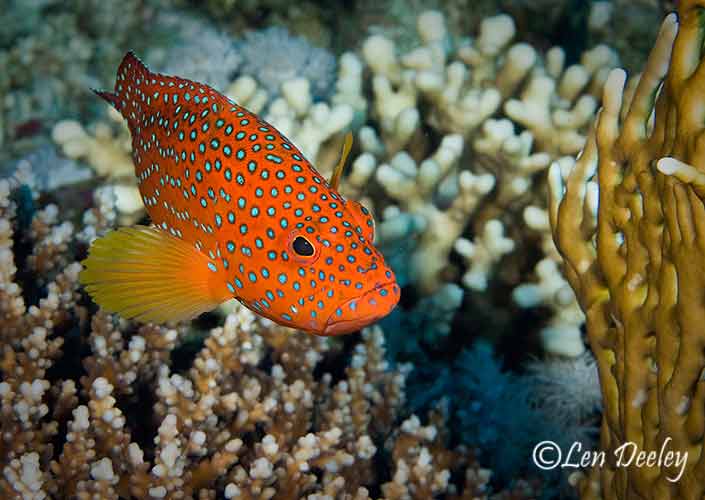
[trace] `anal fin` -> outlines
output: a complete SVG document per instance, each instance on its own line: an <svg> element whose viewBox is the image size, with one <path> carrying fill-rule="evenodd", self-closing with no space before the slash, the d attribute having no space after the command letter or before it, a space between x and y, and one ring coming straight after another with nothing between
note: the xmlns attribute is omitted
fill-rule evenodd
<svg viewBox="0 0 705 500"><path fill-rule="evenodd" d="M96 240L91 246L88 257L81 263L85 266L79 276L80 281L96 303L109 312L115 312L126 318L132 318L142 321L159 323L189 319L214 308L223 301L232 298L225 287L225 281L209 268L210 259L191 244L156 228L140 226L117 229Z"/></svg>

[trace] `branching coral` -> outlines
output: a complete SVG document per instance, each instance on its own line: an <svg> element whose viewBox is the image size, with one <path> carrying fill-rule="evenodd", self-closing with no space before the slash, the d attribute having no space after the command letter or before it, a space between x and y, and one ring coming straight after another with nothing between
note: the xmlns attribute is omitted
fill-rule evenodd
<svg viewBox="0 0 705 500"><path fill-rule="evenodd" d="M196 324L162 326L133 324L103 312L84 308L77 280L80 265L73 259L80 240L56 236L66 225L53 205L39 207L24 234L17 222L17 206L10 198L14 185L4 179L0 183L0 371L2 378L0 385L0 494L5 498L216 498L341 498L370 499L371 489L388 491L388 499L420 494L485 493L490 474L461 449L449 450L442 418L423 428L414 416L398 427L405 399L406 366L390 366L385 357L385 341L380 327L369 328L345 353L340 343L287 330L261 318L236 303L222 307L226 314L223 325L206 329L188 369L174 366L176 351L199 330ZM87 209L82 219L89 225L76 234L84 240L112 226L111 203L98 193L94 199L99 206ZM36 290L24 288L27 272L46 281L47 296L28 306ZM13 246L19 240L35 249L27 258L17 261ZM451 483L451 471L466 478L462 486ZM393 463L385 464L384 449L393 450Z"/></svg>
<svg viewBox="0 0 705 500"><path fill-rule="evenodd" d="M444 137L435 153L418 164L405 152L397 153L388 164L382 164L377 168L376 177L390 196L399 203L398 210L388 208L379 231L379 242L387 245L418 235L419 240L416 250L410 255L409 279L427 293L437 290L440 284L440 272L447 262L452 244L462 234L468 219L481 199L493 186L493 178L488 175L473 175L470 171L456 172L463 146L463 140L458 134ZM448 196L450 200L445 211L429 201L440 188L440 184L449 177L457 182L456 186L450 186L449 190L455 192ZM408 213L420 220L418 229L408 223Z"/></svg>
<svg viewBox="0 0 705 500"><path fill-rule="evenodd" d="M432 417L430 425L422 426L413 416L399 429L407 367L390 368L384 358L384 342L380 329L369 330L352 350L348 367L339 369L340 345L312 337L292 334L259 319L239 306L228 307L224 326L206 330L204 343L188 370L171 366L176 351L195 326L160 327L134 325L99 311L91 316L76 293L74 252L115 223L114 198L104 187L94 192L94 206L85 211L76 239L51 237L67 224L53 206L39 208L24 235L15 215L17 208L10 198L10 182L0 182L2 197L3 284L0 289L13 292L2 300L3 311L17 310L1 327L5 357L15 364L3 362L2 433L22 436L12 442L20 448L3 450L0 486L4 495L33 490L34 495L114 498L155 496L269 496L369 498L371 491L387 490L390 499L429 492L454 498L487 497L490 472L478 465L473 453L462 447L448 449L447 418ZM28 269L36 274L39 260L53 265L43 265L50 300L24 310L22 285ZM443 310L443 336L463 295L458 285L445 284L438 305L428 301L424 309ZM34 255L46 257L13 262L13 238L32 245ZM502 497L529 498L537 491L525 486ZM26 336L27 317L45 318L41 327ZM57 286L62 292L56 318L46 319L55 308ZM15 382L5 369L22 372L28 380ZM32 375L34 359L43 369Z"/></svg>
<svg viewBox="0 0 705 500"><path fill-rule="evenodd" d="M584 498L677 498L702 496L703 386L702 324L705 311L702 302L704 249L703 171L703 62L702 47L704 2L697 0L680 1L678 13L666 17L642 75L625 86L625 72L613 70L605 85L602 112L582 154L566 177L557 165L550 169L551 206L549 211L556 244L566 262L566 275L587 318L588 337L598 363L604 403L601 444L608 458L604 466L591 469L579 486ZM680 453L682 461L658 462L649 467L616 462L615 450L626 443L634 443L641 452L656 453L663 449ZM590 222L587 182L597 173L599 204L596 226Z"/></svg>
<svg viewBox="0 0 705 500"><path fill-rule="evenodd" d="M216 73L213 81L232 98L268 120L292 140L327 178L338 157L344 132L352 128L359 139L358 154L342 190L345 196L364 202L382 220L378 233L379 243L392 253L396 272L422 296L432 296L448 283L460 283L473 292L511 276L502 286L513 287L542 279L516 255L531 252L533 241L519 238L535 230L522 218L522 210L529 205L544 209L542 173L561 154L573 154L582 147L588 124L597 106L597 90L616 61L615 52L603 45L584 52L579 63L567 65L565 51L557 46L544 52L521 40L513 19L505 14L485 18L472 38L461 37L449 29L445 14L431 9L416 16L417 44L408 49L380 33L364 39L359 52L346 52L339 57L337 79L333 55L275 27L245 34L233 53L228 34L218 35L209 27L202 38L194 33L203 22L179 20L179 16L166 10L159 17L159 27L184 25L179 42L193 45L180 61L190 67L191 53L204 45L223 53L216 62L200 63L185 75L202 80ZM126 129L99 122L85 127L69 119L53 128L53 137L65 155L88 162L99 174L118 178L111 183L120 222L132 222L142 215L132 172ZM548 328L564 321L576 304L545 299L555 316ZM579 315L569 334L571 349L553 350L568 354L580 352ZM494 280L505 262L512 268ZM555 328L559 338L568 329ZM238 79L230 81L236 66ZM151 52L157 62L158 49Z"/></svg>
<svg viewBox="0 0 705 500"><path fill-rule="evenodd" d="M131 148L131 141L125 124L120 116L115 110L110 110L109 115L113 122L121 123L121 133L118 135L114 133L110 125L103 123L96 124L93 134L89 134L80 123L73 120L64 120L57 123L52 130L52 138L66 156L73 159L80 159L91 165L98 175L116 178L132 176L134 172L134 168L130 154Z"/></svg>
<svg viewBox="0 0 705 500"><path fill-rule="evenodd" d="M372 35L362 45L362 57L371 74L372 94L369 109L373 119L358 131L362 152L354 161L345 191L348 196L374 198L374 207L382 220L377 235L382 246L402 254L391 259L398 273L422 295L432 295L450 281L460 281L468 290L483 291L493 282L500 262L518 266L536 239L520 236L541 235L541 249L550 260L557 261L546 223L522 216L526 207L534 207L533 214L546 208L541 196L543 172L562 155L574 154L583 146L590 121L594 115L600 87L617 60L615 52L603 44L583 53L579 63L567 65L565 51L557 46L543 53L518 38L514 21L504 14L484 19L473 39L459 39L448 31L442 13L428 10L417 17L418 47L403 51L384 35ZM543 296L521 302L522 307L548 306L554 315L543 329L544 346L551 352L574 356L584 351L580 330L582 318L569 294L552 295L543 273L555 264L536 265L534 277L516 268L504 272L512 288L525 284L522 290L542 290ZM382 187L388 198L376 197L372 181ZM461 255L464 266L459 270L453 253Z"/></svg>
<svg viewBox="0 0 705 500"><path fill-rule="evenodd" d="M335 58L325 49L315 47L303 38L290 35L286 29L278 27L274 27L263 30L250 32L245 35L238 48L244 63L240 69L241 73L255 77L265 88L270 95L276 95L280 92L282 83L301 77L307 78L311 83L311 90L314 97L325 97L329 95L333 87L335 74Z"/></svg>

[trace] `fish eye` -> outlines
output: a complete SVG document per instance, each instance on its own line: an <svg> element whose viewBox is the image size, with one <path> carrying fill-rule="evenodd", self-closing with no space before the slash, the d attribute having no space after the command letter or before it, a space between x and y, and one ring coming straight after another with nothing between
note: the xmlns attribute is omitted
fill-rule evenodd
<svg viewBox="0 0 705 500"><path fill-rule="evenodd" d="M308 257L314 254L314 249L310 242L306 238L302 236L298 236L293 240L292 247L295 253L300 256Z"/></svg>

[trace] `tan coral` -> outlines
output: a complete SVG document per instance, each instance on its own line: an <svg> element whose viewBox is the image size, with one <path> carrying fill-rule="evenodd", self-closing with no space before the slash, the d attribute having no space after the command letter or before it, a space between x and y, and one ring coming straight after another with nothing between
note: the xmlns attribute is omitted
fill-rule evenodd
<svg viewBox="0 0 705 500"><path fill-rule="evenodd" d="M374 214L383 221L377 226L378 243L404 253L406 277L421 295L430 295L459 274L450 252L458 247L467 259L465 287L481 289L501 256L516 250L510 239L531 231L518 213L529 204L543 208L541 175L560 155L573 154L581 148L598 103L597 90L617 60L615 52L603 45L584 52L579 63L566 67L564 50L556 46L544 53L516 39L516 27L512 18L503 14L483 19L475 38L455 40L447 30L442 13L427 10L417 16L418 47L402 52L391 40L377 34L370 37L363 43L362 56L371 73L373 93L371 111L377 121L361 128L358 135L362 153L354 160L344 193L352 198L370 200L374 181L383 188L390 199L374 198ZM511 238L496 230L483 251L482 266L472 261L468 235L473 230L479 243L486 228L497 228L500 224ZM418 133L424 124L444 135L437 150L431 150L428 134ZM505 272L505 276L517 276L521 271Z"/></svg>
<svg viewBox="0 0 705 500"><path fill-rule="evenodd" d="M42 500L49 497L44 484L47 480L47 474L41 470L38 453L33 452L22 455L20 458L12 460L9 464L4 467L3 474L4 478L0 480L0 491L4 491L16 498L24 498L36 500Z"/></svg>
<svg viewBox="0 0 705 500"><path fill-rule="evenodd" d="M224 93L253 112L261 114L264 118L290 139L319 170L327 176L339 152L339 146L336 139L341 138L353 120L354 112L358 111L364 113L365 107L360 104L359 62L353 54L347 54L338 81L339 94L330 102L314 102L311 89L311 84L306 78L300 77L284 82L281 86L282 96L268 103L268 94L256 84L255 79L248 75L240 76Z"/></svg>
<svg viewBox="0 0 705 500"><path fill-rule="evenodd" d="M547 53L547 69L534 71L518 97L510 99L504 104L504 110L510 118L530 131L536 143L538 150L550 153L563 155L576 153L583 147L585 140L584 132L594 115L598 102L589 91L597 92L604 82L607 71L617 65L618 59L613 50L606 46L598 46L582 54L581 63L564 69L562 49L555 48Z"/></svg>
<svg viewBox="0 0 705 500"><path fill-rule="evenodd" d="M702 326L705 316L702 299L705 253L703 167L703 64L701 51L703 2L699 0L680 1L678 20L674 14L666 17L634 94L625 93L625 72L615 69L606 81L600 118L582 153L566 179L558 166L550 168L551 205L549 210L556 244L565 260L566 275L586 315L588 338L598 363L604 403L601 444L609 458L623 443L634 442L640 451L658 453L662 448L690 455L681 465L657 464L648 468L633 464L620 466L610 457L603 467L593 468L578 484L583 498L698 498L703 496L702 425L705 393L703 386ZM586 223L587 181L598 171L599 203L597 226Z"/></svg>
<svg viewBox="0 0 705 500"><path fill-rule="evenodd" d="M512 251L514 247L514 241L504 235L504 228L500 220L492 219L485 223L481 233L473 241L463 238L458 238L454 244L454 249L465 259L468 269L462 278L463 285L469 289L484 291L487 287L493 265L497 262L506 254Z"/></svg>
<svg viewBox="0 0 705 500"><path fill-rule="evenodd" d="M0 496L11 498L19 492L32 491L35 497L112 498L196 498L238 497L253 498L370 499L368 488L380 483L381 450L390 436L396 443L399 470L407 466L419 492L452 492L448 470L465 467L464 450L448 451L442 441L444 423L432 418L429 426L438 430L434 439L412 426L400 433L395 432L404 402L407 366L390 366L385 359L384 335L378 326L365 331L349 348L334 340L292 332L259 317L237 303L222 307L223 324L199 333L198 323L164 326L138 325L101 311L91 313L80 305L77 278L80 265L72 261L72 244L55 249L56 260L70 264L47 275L48 296L26 308L18 282L13 250L15 207L0 181L0 330L3 343L0 391L0 457L1 461ZM186 335L205 334L203 345L187 370L177 372L171 364L174 350ZM74 379L57 379L47 371L60 359L73 363L76 346L80 348L84 374L77 385ZM477 492L485 475L475 463L468 475L467 492ZM155 395L155 405L136 409L133 405L146 389ZM41 244L61 220L48 218L36 244ZM157 426L156 435L146 436L133 425ZM338 374L319 373L349 357ZM68 353L61 353L66 330L74 336ZM89 219L97 231L107 229L110 220ZM67 429L62 445L54 448L58 433ZM461 460L452 466L450 456Z"/></svg>
<svg viewBox="0 0 705 500"><path fill-rule="evenodd" d="M382 485L382 489L387 499L392 500L412 498L432 498L437 495L447 492L450 475L450 468L455 458L454 454L440 445L438 438L439 434L438 430L434 425L422 426L417 416L413 415L401 424L400 432L395 440L392 453L395 466L395 470L392 480Z"/></svg>

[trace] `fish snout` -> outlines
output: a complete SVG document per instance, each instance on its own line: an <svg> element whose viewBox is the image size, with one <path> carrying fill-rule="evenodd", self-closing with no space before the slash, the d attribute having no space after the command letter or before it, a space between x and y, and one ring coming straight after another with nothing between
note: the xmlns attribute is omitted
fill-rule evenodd
<svg viewBox="0 0 705 500"><path fill-rule="evenodd" d="M331 315L328 319L322 334L328 336L347 334L358 330L377 321L391 312L399 301L400 295L400 289L395 280L387 283L378 283L373 287L359 296L342 303Z"/></svg>

